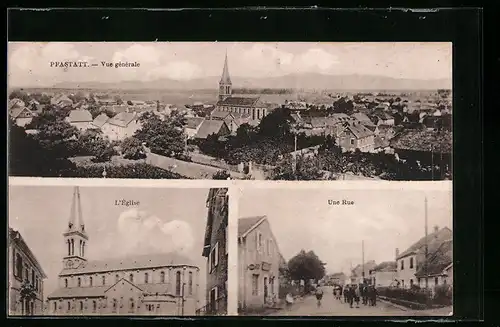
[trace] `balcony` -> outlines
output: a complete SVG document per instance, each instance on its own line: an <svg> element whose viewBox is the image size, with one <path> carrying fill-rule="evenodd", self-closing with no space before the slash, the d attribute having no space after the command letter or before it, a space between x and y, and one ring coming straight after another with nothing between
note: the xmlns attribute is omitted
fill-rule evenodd
<svg viewBox="0 0 500 327"><path fill-rule="evenodd" d="M203 307L199 309L196 310L196 315L199 316L211 316L226 315L227 313L227 300L225 296L218 298L215 302L211 303L209 303Z"/></svg>

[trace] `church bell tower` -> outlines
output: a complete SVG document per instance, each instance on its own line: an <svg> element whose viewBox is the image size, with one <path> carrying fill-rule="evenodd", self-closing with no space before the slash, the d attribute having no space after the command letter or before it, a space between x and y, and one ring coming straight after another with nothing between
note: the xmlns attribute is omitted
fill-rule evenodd
<svg viewBox="0 0 500 327"><path fill-rule="evenodd" d="M222 74L221 79L219 83L219 101L222 101L227 98L231 96L232 92L232 84L229 73L228 66L227 52L226 52L224 65Z"/></svg>
<svg viewBox="0 0 500 327"><path fill-rule="evenodd" d="M81 263L86 261L86 247L88 239L89 239L86 232L82 214L81 201L80 196L79 187L75 187L74 189L71 207L71 210L68 223L68 227L65 233L63 234L65 243L65 255L63 258L63 269L73 269L78 267Z"/></svg>

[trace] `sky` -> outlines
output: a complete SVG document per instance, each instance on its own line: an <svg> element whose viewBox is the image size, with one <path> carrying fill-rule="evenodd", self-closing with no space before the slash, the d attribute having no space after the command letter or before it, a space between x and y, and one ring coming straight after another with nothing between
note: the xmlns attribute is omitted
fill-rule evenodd
<svg viewBox="0 0 500 327"><path fill-rule="evenodd" d="M80 187L83 218L89 239L86 249L87 259L96 260L126 256L130 254L158 253L175 251L184 255L200 268L200 302L204 303L206 279L206 259L202 257L202 253L207 215L206 200L209 189L168 189L124 187L120 188L108 187ZM48 295L57 288L57 277L62 269L62 260L66 249L62 233L67 229L74 187L62 186L9 186L9 226L18 230L40 263L48 277L44 284L44 296ZM135 207L116 206L114 201L121 199L138 201L139 205Z"/></svg>
<svg viewBox="0 0 500 327"><path fill-rule="evenodd" d="M164 78L180 80L217 76L221 76L225 53L227 52L231 76L245 78L281 76L292 73L319 73L335 75L363 74L412 79L452 79L452 43L407 43L363 42L341 43L323 42L317 43L295 42L271 43L183 42L144 42L140 43L88 42L63 43L59 42L38 43L30 42L8 42L8 80L10 86L48 86L63 82L114 82L136 80L148 81ZM49 63L57 61L85 61L99 66L88 68L51 68ZM101 65L102 61L115 63L120 62L139 62L140 68L106 68Z"/></svg>
<svg viewBox="0 0 500 327"><path fill-rule="evenodd" d="M239 203L239 217L266 215L279 248L285 260L289 260L303 249L307 251L313 250L326 265L327 273L343 272L348 273L350 268L362 263L362 242L364 241L364 261L375 260L377 264L385 261L394 261L396 248L402 252L425 235L425 196L428 200L428 232L432 232L434 226L452 228L452 190L427 191L417 190L369 190L281 189L247 189L241 191ZM344 200L354 201L354 205L329 205L328 200Z"/></svg>

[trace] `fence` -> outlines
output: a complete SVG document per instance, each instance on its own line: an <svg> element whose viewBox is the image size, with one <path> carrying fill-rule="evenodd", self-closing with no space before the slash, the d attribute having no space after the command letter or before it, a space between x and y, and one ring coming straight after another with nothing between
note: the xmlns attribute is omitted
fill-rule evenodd
<svg viewBox="0 0 500 327"><path fill-rule="evenodd" d="M201 308L196 310L196 314L197 316L201 316L205 315L209 316L226 315L227 313L227 300L225 296L219 298L214 302L208 303L208 304Z"/></svg>

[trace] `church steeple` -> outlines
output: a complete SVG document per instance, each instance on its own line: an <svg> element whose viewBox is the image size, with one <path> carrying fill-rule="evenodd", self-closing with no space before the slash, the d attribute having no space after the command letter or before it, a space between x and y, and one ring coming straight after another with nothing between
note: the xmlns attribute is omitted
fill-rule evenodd
<svg viewBox="0 0 500 327"><path fill-rule="evenodd" d="M228 97L230 97L232 93L232 84L229 73L228 65L227 52L226 52L223 70L220 82L219 83L219 100L221 101Z"/></svg>
<svg viewBox="0 0 500 327"><path fill-rule="evenodd" d="M67 230L63 235L65 240L66 254L63 260L65 268L76 268L82 261L86 261L85 256L86 243L88 239L83 218L80 194L78 185L74 188Z"/></svg>

